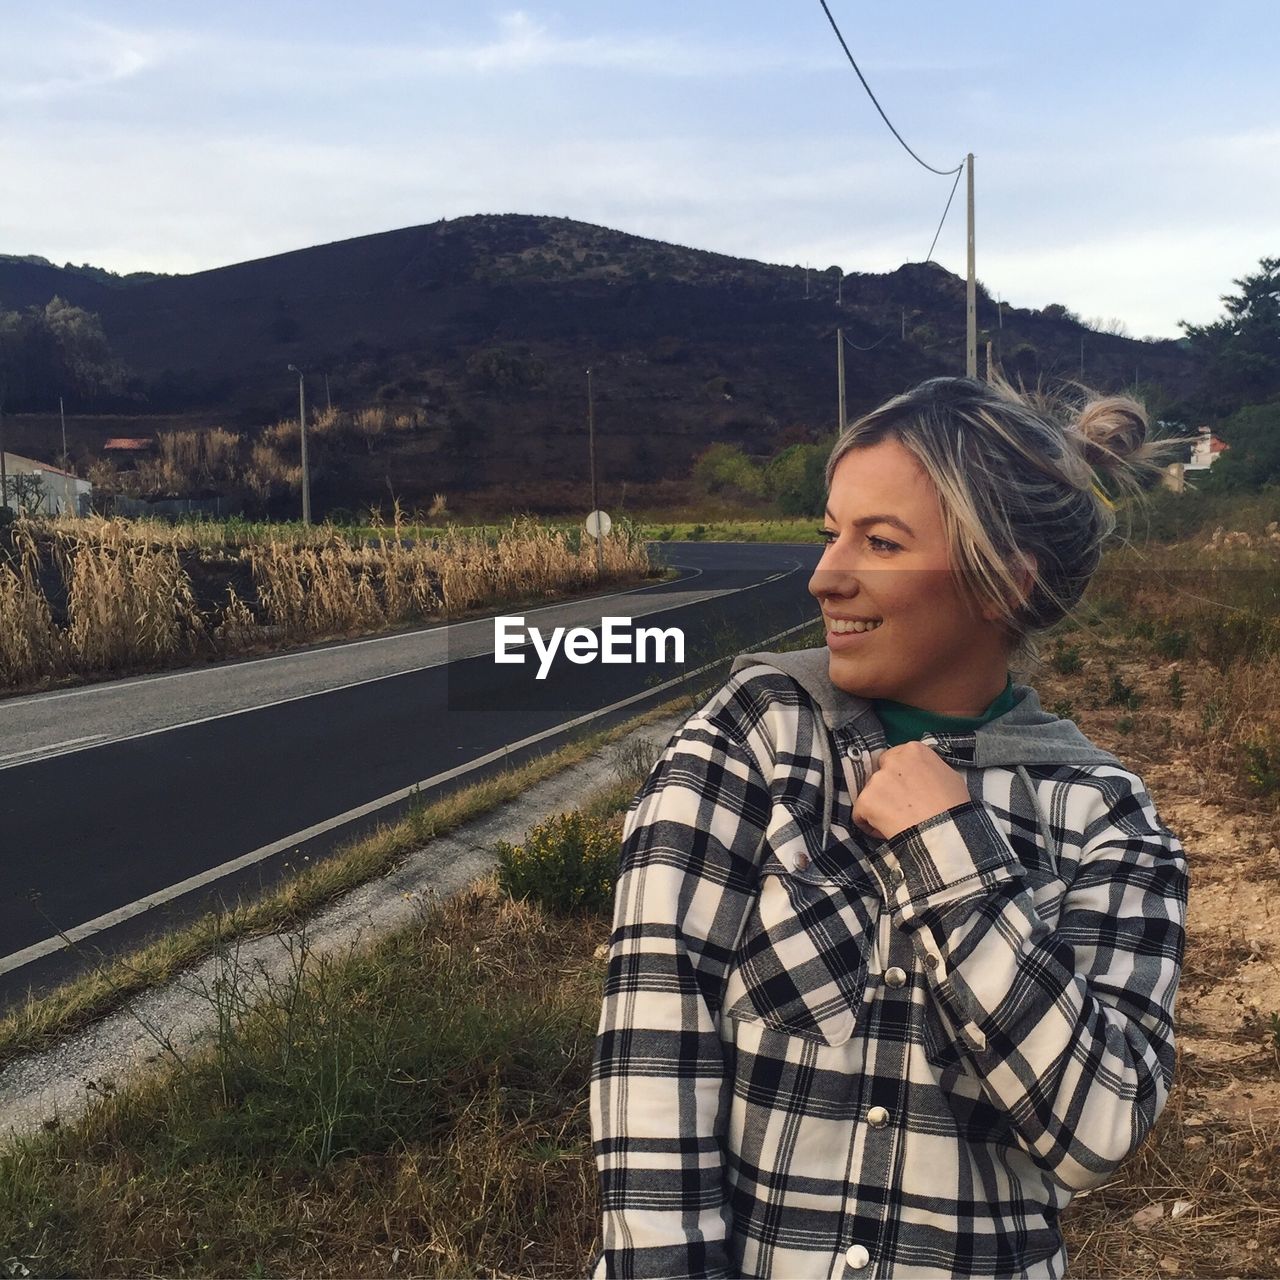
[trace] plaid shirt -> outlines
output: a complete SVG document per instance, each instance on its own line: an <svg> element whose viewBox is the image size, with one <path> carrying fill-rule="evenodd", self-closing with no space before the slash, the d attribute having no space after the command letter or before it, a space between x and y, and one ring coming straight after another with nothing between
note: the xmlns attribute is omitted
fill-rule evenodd
<svg viewBox="0 0 1280 1280"><path fill-rule="evenodd" d="M603 1242L592 1277L1063 1277L1067 1261L1057 1217L1076 1191L1100 1185L1142 1142L1165 1105L1174 1072L1173 1013L1183 951L1188 874L1180 843L1162 824L1140 779L1114 762L975 766L975 733L923 738L966 778L972 798L877 844L851 823L852 801L886 744L879 720L867 712L831 728L800 683L758 663L739 670L671 739L627 813L604 995L592 1071L590 1111L603 1214ZM842 765L824 785L822 755L828 751Z"/></svg>

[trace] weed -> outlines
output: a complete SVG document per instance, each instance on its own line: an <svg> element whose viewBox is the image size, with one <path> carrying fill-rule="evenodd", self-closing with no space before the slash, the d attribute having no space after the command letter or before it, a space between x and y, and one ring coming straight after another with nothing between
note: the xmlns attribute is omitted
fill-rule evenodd
<svg viewBox="0 0 1280 1280"><path fill-rule="evenodd" d="M1135 725L1135 721L1133 717L1129 716L1123 716L1117 719L1116 725L1117 731L1122 734L1127 735L1133 732Z"/></svg>
<svg viewBox="0 0 1280 1280"><path fill-rule="evenodd" d="M522 846L498 840L495 847L500 888L514 898L528 898L548 909L562 914L583 911L606 911L612 904L619 862L621 822L616 816L608 819L574 810L550 818L530 829Z"/></svg>
<svg viewBox="0 0 1280 1280"><path fill-rule="evenodd" d="M1079 648L1075 646L1060 645L1050 659L1053 668L1059 675L1069 675L1078 673L1082 668L1082 661Z"/></svg>
<svg viewBox="0 0 1280 1280"><path fill-rule="evenodd" d="M1168 692L1171 703L1175 709L1182 709L1185 693L1184 685L1179 671L1175 669L1168 676Z"/></svg>
<svg viewBox="0 0 1280 1280"><path fill-rule="evenodd" d="M1270 795L1280 792L1280 742L1269 733L1264 737L1250 739L1240 744L1242 772L1251 789L1259 795Z"/></svg>
<svg viewBox="0 0 1280 1280"><path fill-rule="evenodd" d="M1154 646L1157 653L1164 657L1174 659L1184 658L1190 650L1191 636L1185 631L1166 627L1162 627L1155 633Z"/></svg>
<svg viewBox="0 0 1280 1280"><path fill-rule="evenodd" d="M1206 703L1201 718L1200 726L1202 731L1207 733L1218 724L1222 716L1222 707L1220 701L1215 697L1211 697Z"/></svg>
<svg viewBox="0 0 1280 1280"><path fill-rule="evenodd" d="M1123 707L1130 710L1136 710L1141 704L1142 698L1133 688L1126 683L1119 673L1113 672L1111 676L1110 688L1107 699L1107 705Z"/></svg>
<svg viewBox="0 0 1280 1280"><path fill-rule="evenodd" d="M1050 709L1051 713L1062 719L1069 720L1074 720L1075 712L1072 704L1069 700L1063 699L1054 703Z"/></svg>

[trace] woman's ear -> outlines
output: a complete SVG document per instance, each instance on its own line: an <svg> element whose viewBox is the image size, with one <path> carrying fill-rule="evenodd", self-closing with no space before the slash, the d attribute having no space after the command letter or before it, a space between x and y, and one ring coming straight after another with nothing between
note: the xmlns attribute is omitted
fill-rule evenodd
<svg viewBox="0 0 1280 1280"><path fill-rule="evenodd" d="M1018 561L1010 565L1015 577L1016 585L1016 594L1010 602L1012 608L1015 612L1028 601L1034 588L1037 563L1035 556L1028 553L1017 551ZM981 611L982 617L988 621L996 621L1000 619L999 611L993 606L984 604Z"/></svg>
<svg viewBox="0 0 1280 1280"><path fill-rule="evenodd" d="M1038 568L1037 558L1032 554L1020 551L1018 554L1022 563L1018 576L1019 591L1018 602L1019 607L1025 605L1029 600L1035 585L1035 575Z"/></svg>

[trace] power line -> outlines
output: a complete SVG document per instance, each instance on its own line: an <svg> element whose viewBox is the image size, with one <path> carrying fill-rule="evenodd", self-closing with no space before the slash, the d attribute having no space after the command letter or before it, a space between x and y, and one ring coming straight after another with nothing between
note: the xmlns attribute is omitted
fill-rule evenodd
<svg viewBox="0 0 1280 1280"><path fill-rule="evenodd" d="M940 176L949 176L953 173L959 174L963 168L963 164L952 170L940 170L926 163L910 148L884 112L859 68L825 0L820 0L823 9L849 61L867 93L885 123L906 151L923 167Z"/></svg>
<svg viewBox="0 0 1280 1280"><path fill-rule="evenodd" d="M891 336L891 334L885 334L875 343L868 346L860 346L854 343L846 336L842 334L843 339L846 345L855 350L864 352L869 351L877 347Z"/></svg>
<svg viewBox="0 0 1280 1280"><path fill-rule="evenodd" d="M932 254L935 247L950 207L961 176L961 169L957 169L956 174L956 179L950 194L937 230L930 248L928 255L925 260L926 264L932 259Z"/></svg>

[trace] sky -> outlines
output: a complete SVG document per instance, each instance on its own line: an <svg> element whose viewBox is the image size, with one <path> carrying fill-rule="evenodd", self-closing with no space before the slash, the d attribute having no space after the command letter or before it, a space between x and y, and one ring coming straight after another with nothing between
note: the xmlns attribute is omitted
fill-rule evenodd
<svg viewBox="0 0 1280 1280"><path fill-rule="evenodd" d="M867 97L816 0L532 0L520 5L468 0L272 0L60 2L0 1L0 251L116 269L192 272L349 237L481 212L564 216L674 243L776 263L880 272L925 259L954 180L924 170L896 141ZM946 170L975 154L977 276L992 294L1020 307L1061 303L1088 320L1121 321L1132 336L1180 337L1179 323L1215 320L1234 281L1280 250L1280 9L1273 0L1074 0L1070 5L924 0L898 6L827 0L865 77L900 134L926 164ZM965 273L964 182L960 184L933 256L951 271Z"/></svg>

